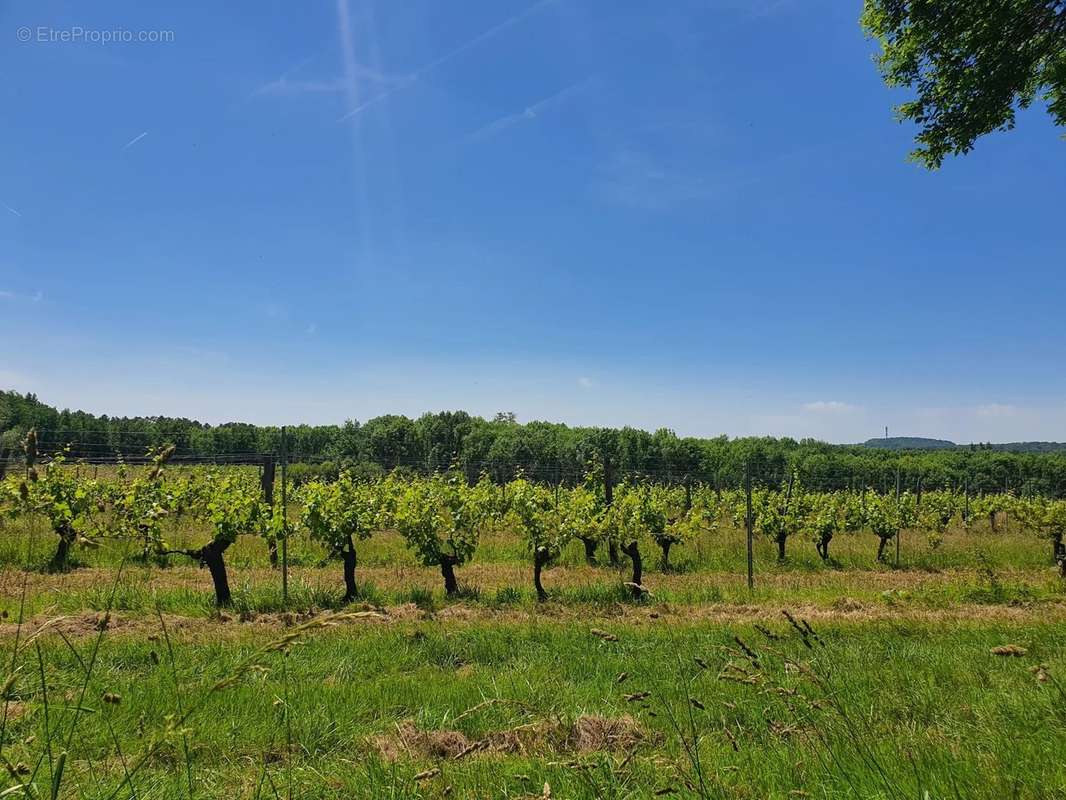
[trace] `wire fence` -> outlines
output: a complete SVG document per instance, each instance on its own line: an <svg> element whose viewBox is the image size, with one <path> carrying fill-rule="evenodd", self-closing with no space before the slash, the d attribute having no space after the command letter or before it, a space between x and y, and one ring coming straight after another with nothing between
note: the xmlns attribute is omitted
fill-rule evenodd
<svg viewBox="0 0 1066 800"><path fill-rule="evenodd" d="M211 453L182 452L180 445L168 461L175 466L257 466L284 464L293 484L317 477L330 479L344 469L361 471L368 477L397 471L414 475L427 475L459 468L472 481L484 474L500 484L521 476L548 485L573 486L591 479L614 484L626 482L712 487L719 490L737 490L749 483L759 488L783 488L793 479L801 488L816 491L872 491L883 494L898 492L920 494L924 491L945 490L968 494L1010 493L1022 496L1066 496L1066 478L1048 470L1034 474L957 469L930 474L887 463L881 467L854 469L824 463L761 458L746 459L734 458L722 464L684 463L651 454L630 455L589 449L582 457L552 458L530 454L523 458L476 458L457 450L420 456L361 453L354 456L301 452L283 427L277 449L245 449ZM46 463L53 453L62 452L73 467L147 466L158 450L189 434L179 434L173 440L157 432L82 431L111 437L111 443L65 436L63 431L37 430L39 460ZM10 450L0 458L0 475L23 468L26 462L21 450Z"/></svg>

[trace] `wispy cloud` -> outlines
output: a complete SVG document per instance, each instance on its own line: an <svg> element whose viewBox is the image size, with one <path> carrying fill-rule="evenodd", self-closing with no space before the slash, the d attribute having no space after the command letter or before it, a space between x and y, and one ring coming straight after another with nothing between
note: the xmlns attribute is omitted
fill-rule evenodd
<svg viewBox="0 0 1066 800"><path fill-rule="evenodd" d="M592 379L586 376L579 377L577 382L579 387L587 390L593 388L595 384Z"/></svg>
<svg viewBox="0 0 1066 800"><path fill-rule="evenodd" d="M148 131L144 131L126 143L122 148L122 150L128 149L143 139L148 135Z"/></svg>
<svg viewBox="0 0 1066 800"><path fill-rule="evenodd" d="M834 400L818 400L804 404L803 410L810 413L849 413L858 410L858 407L845 402Z"/></svg>
<svg viewBox="0 0 1066 800"><path fill-rule="evenodd" d="M640 209L664 211L699 202L743 199L744 192L759 184L771 182L783 168L811 162L827 146L820 143L792 148L784 147L767 156L752 160L744 158L731 158L727 154L694 149L674 136L652 139L652 145L635 145L628 141L622 142L600 166L592 185L593 191L612 204Z"/></svg>
<svg viewBox="0 0 1066 800"><path fill-rule="evenodd" d="M9 290L0 290L0 299L7 300L27 300L36 303L42 301L44 296L43 292L39 290L33 294L24 294Z"/></svg>
<svg viewBox="0 0 1066 800"><path fill-rule="evenodd" d="M289 76L295 69L287 72L275 80L265 83L253 92L253 96L264 95L336 94L348 92L353 89L353 81L360 80L378 84L398 84L405 78L388 75L360 64L353 62L351 76L342 76L322 78L294 78Z"/></svg>
<svg viewBox="0 0 1066 800"><path fill-rule="evenodd" d="M572 96L588 88L592 82L592 78L586 78L567 86L527 107L523 110L503 116L474 131L468 138L472 141L483 141L520 122L534 120L553 107L563 102Z"/></svg>
<svg viewBox="0 0 1066 800"><path fill-rule="evenodd" d="M399 91L408 87L424 76L536 13L558 0L539 0L522 11L482 32L439 57L430 61L406 76L394 85L352 108L338 119L338 123L352 118Z"/></svg>
<svg viewBox="0 0 1066 800"><path fill-rule="evenodd" d="M9 205L5 203L1 205L3 205L6 210L15 216L21 218L22 214L17 210Z"/></svg>
<svg viewBox="0 0 1066 800"><path fill-rule="evenodd" d="M710 198L732 184L725 182L712 181L690 169L677 168L640 150L624 147L615 151L610 160L601 167L599 176L593 183L593 190L609 203L631 208L653 211L669 210L681 205Z"/></svg>
<svg viewBox="0 0 1066 800"><path fill-rule="evenodd" d="M975 413L978 417L989 418L1005 418L1016 417L1021 413L1019 407L1009 404L991 403L977 406Z"/></svg>
<svg viewBox="0 0 1066 800"><path fill-rule="evenodd" d="M260 312L268 319L273 320L286 321L290 319L290 314L288 308L277 302L271 301L267 301L260 304Z"/></svg>
<svg viewBox="0 0 1066 800"><path fill-rule="evenodd" d="M263 84L253 93L257 95L270 94L326 94L347 91L348 83L342 78L312 79L292 79L282 76L276 80Z"/></svg>
<svg viewBox="0 0 1066 800"><path fill-rule="evenodd" d="M539 0L520 12L488 29L440 57L432 61L416 72L416 75L423 74L437 68L479 44L492 38L500 33L539 11L557 0Z"/></svg>
<svg viewBox="0 0 1066 800"><path fill-rule="evenodd" d="M302 317L298 310L294 310L282 303L274 300L264 300L258 304L257 309L262 318L273 324L277 324L290 331L301 331L308 336L315 336L319 329L316 321L310 321Z"/></svg>

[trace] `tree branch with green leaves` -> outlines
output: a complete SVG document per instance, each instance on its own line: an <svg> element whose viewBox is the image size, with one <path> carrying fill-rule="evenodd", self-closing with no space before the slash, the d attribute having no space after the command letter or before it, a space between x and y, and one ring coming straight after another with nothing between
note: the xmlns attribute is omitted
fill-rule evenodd
<svg viewBox="0 0 1066 800"><path fill-rule="evenodd" d="M912 158L932 170L940 167L947 156L968 153L979 138L992 132L1013 129L1017 110L1028 108L1038 97L1045 102L1055 125L1066 126L1066 0L865 0L860 22L867 34L880 42L881 50L875 60L887 85L913 90L914 96L897 107L898 119L915 123L920 128Z"/></svg>

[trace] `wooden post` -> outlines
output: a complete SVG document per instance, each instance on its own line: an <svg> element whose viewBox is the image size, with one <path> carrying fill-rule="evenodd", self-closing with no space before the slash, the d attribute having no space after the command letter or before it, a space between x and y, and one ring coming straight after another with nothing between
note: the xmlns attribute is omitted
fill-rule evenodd
<svg viewBox="0 0 1066 800"><path fill-rule="evenodd" d="M263 500L272 515L274 503L275 461L273 454L264 455L261 476L261 487ZM269 555L271 566L276 569L278 565L278 545L276 540L271 538L269 542Z"/></svg>
<svg viewBox="0 0 1066 800"><path fill-rule="evenodd" d="M28 481L31 472L34 468L37 456L37 436L35 428L31 428L27 434L24 442L25 462L25 477Z"/></svg>
<svg viewBox="0 0 1066 800"><path fill-rule="evenodd" d="M605 504L608 509L613 505L613 494L614 482L611 457L605 449L603 455L605 499ZM610 565L614 566L618 565L620 559L617 545L614 541L610 541L608 549Z"/></svg>
<svg viewBox="0 0 1066 800"><path fill-rule="evenodd" d="M900 501L900 471L898 466L896 470L895 496L897 507L897 518L898 520ZM898 568L900 559L900 542L902 535L902 525L897 531L896 540L896 553L895 564Z"/></svg>
<svg viewBox="0 0 1066 800"><path fill-rule="evenodd" d="M746 504L745 524L747 541L747 578L749 591L753 590L753 522L750 466L745 462L745 482Z"/></svg>
<svg viewBox="0 0 1066 800"><path fill-rule="evenodd" d="M1009 533L1010 528L1009 527L1010 519L1008 510L1005 505L1003 515L1004 513L1004 533ZM1004 494L1010 495L1010 488L1009 473L1004 469Z"/></svg>

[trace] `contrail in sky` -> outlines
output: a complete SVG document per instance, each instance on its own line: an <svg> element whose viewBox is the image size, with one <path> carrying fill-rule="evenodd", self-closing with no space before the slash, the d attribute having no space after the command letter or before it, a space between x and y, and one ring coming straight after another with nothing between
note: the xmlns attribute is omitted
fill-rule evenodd
<svg viewBox="0 0 1066 800"><path fill-rule="evenodd" d="M380 93L352 109L338 119L338 123L351 118L373 105L410 85L426 74L436 69L477 45L495 36L504 30L516 24L557 0L539 0L521 12L499 23L443 55L429 62L413 72L403 81L397 85Z"/></svg>
<svg viewBox="0 0 1066 800"><path fill-rule="evenodd" d="M124 145L122 149L124 150L129 148L135 144L148 135L148 131L145 131L140 134L132 139Z"/></svg>
<svg viewBox="0 0 1066 800"><path fill-rule="evenodd" d="M521 111L501 117L470 134L469 139L474 141L486 139L519 122L529 119L534 119L542 112L573 94L583 90L593 81L590 77L570 85L539 101Z"/></svg>

